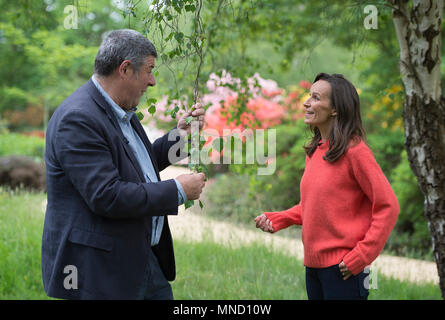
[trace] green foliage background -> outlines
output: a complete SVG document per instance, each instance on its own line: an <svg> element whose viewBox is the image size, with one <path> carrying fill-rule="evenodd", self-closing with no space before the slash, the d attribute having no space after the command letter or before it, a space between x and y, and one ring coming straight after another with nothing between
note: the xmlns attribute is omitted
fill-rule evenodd
<svg viewBox="0 0 445 320"><path fill-rule="evenodd" d="M423 198L408 162L404 148L403 126L392 127L402 116L402 91L387 104L381 103L390 88L401 85L397 62L399 51L389 7L384 0L372 1L379 11L378 30L366 30L363 26L363 9L370 1L345 1L273 0L235 1L209 0L204 2L202 17L204 39L201 44L206 55L199 78L201 94L206 92L205 83L211 73L225 69L235 77L244 79L258 72L262 78L275 80L281 88L289 89L301 80L312 81L318 72L343 73L360 91L362 115L370 147L397 195L401 209L397 225L385 248L395 254L432 259L431 248L427 226L423 214ZM177 15L179 6L189 5L190 1L171 0L163 16L178 25L163 34L157 25L150 18L145 1L78 0L13 1L0 0L0 88L0 155L19 153L34 157L42 156L43 143L41 139L3 132L5 128L12 131L44 130L45 124L57 106L92 75L95 55L102 39L110 29L133 28L145 34L158 48L157 86L149 90L147 98L160 99L164 93L174 98L191 94L199 60L196 55L183 53L197 44L196 39L186 38L193 33L193 9ZM304 151L302 147L311 136L301 121L294 123L284 123L277 127L277 174L270 176L218 175L209 189L207 206L209 214L248 224L261 212L287 209L299 202L299 182L304 169ZM14 124L7 112L25 112L29 106L41 110L41 124L36 127L29 123ZM77 5L79 14L78 29L64 29L65 5ZM13 244L2 253L7 256L6 250L24 250ZM30 242L28 250L36 250L36 243ZM442 57L443 77L445 76L445 57ZM27 276L24 270L19 270L20 276ZM393 108L396 100L400 107Z"/></svg>

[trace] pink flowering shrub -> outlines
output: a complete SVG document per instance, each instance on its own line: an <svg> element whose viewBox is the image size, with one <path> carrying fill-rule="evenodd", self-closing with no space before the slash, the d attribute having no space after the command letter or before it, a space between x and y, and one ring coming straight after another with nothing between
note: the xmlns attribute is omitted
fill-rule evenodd
<svg viewBox="0 0 445 320"><path fill-rule="evenodd" d="M202 101L203 105L209 105L206 115L206 127L218 130L222 134L222 129L238 129L243 130L247 128L254 129L259 128L266 129L280 123L285 113L285 109L280 103L283 91L275 81L262 79L257 73L252 77L248 79L248 88L246 93L246 88L239 87L240 80L232 77L225 70L219 78L216 74L211 74L207 86L209 93L203 96ZM231 116L231 112L238 108L238 94L248 94L250 97L247 103L247 110L240 114L240 122L238 125ZM227 84L238 86L239 92L230 89ZM254 86L255 80L258 85Z"/></svg>
<svg viewBox="0 0 445 320"><path fill-rule="evenodd" d="M206 83L208 92L201 97L201 104L207 107L205 119L205 124L202 135L206 138L205 147L212 143L217 138L225 139L224 130L232 133L237 131L241 132L246 129L267 129L289 121L294 122L304 117L303 98L310 88L311 83L307 81L300 81L299 86L294 88L287 94L275 81L261 78L257 72L246 81L244 86L240 79L232 77L230 73L223 70L220 75L212 73ZM169 101L168 96L163 96L161 100L156 103L156 112L152 115L146 110L142 111L144 115L144 124L165 131L175 126L177 119L172 118L171 111L176 108L176 118L178 118L185 113L184 109L188 110L189 106L187 99ZM223 151L219 152L213 149L210 156L213 160L220 157Z"/></svg>

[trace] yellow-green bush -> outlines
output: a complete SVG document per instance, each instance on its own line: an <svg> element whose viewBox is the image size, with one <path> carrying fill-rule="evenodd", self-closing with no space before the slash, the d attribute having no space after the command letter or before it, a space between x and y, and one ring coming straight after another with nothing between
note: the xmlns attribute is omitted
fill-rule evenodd
<svg viewBox="0 0 445 320"><path fill-rule="evenodd" d="M13 155L23 155L35 158L37 160L41 160L43 157L44 148L45 144L45 140L41 138L33 136L26 136L22 134L14 133L4 133L0 135L0 156Z"/></svg>

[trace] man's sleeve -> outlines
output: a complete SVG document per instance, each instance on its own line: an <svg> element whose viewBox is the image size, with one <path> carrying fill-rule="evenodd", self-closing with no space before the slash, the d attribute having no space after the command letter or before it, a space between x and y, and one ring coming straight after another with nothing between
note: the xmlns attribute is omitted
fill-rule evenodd
<svg viewBox="0 0 445 320"><path fill-rule="evenodd" d="M184 190L183 189L182 185L175 179L174 180L177 186L178 190L178 206L181 205L187 201L187 198Z"/></svg>
<svg viewBox="0 0 445 320"><path fill-rule="evenodd" d="M156 159L158 166L160 172L170 165L175 163L187 157L189 153L183 152L186 141L180 134L178 129L174 128L167 133L163 136L157 139L152 145L152 149Z"/></svg>

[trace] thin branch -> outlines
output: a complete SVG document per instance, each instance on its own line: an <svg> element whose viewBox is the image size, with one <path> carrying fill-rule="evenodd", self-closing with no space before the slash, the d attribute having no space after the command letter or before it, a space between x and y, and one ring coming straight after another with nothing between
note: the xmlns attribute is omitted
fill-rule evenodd
<svg viewBox="0 0 445 320"><path fill-rule="evenodd" d="M203 46L203 42L202 44L203 39L202 35L203 31L201 20L201 18L202 0L196 0L195 22L195 34L199 34L199 38L200 42L199 48L197 52L199 59L199 64L197 70L194 87L194 103L197 103L199 92L199 79L202 66L203 62L203 52L202 48Z"/></svg>

